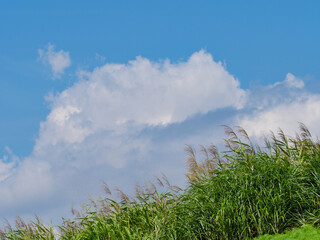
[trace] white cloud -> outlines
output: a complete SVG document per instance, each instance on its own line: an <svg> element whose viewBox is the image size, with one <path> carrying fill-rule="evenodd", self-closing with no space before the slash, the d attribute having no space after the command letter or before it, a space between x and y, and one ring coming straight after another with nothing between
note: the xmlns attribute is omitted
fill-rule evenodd
<svg viewBox="0 0 320 240"><path fill-rule="evenodd" d="M272 88L276 87L280 85L284 85L286 87L292 88L296 88L300 89L304 87L304 81L301 79L297 77L291 73L287 73L285 80L281 82L277 82L273 84L268 86L267 88Z"/></svg>
<svg viewBox="0 0 320 240"><path fill-rule="evenodd" d="M239 81L226 70L220 62L215 62L210 54L203 51L195 52L186 62L170 63L169 60L153 62L145 58L139 57L127 64L116 64L108 63L89 72L82 71L79 75L79 81L69 88L57 95L48 97L51 102L51 111L44 122L40 124L39 134L32 154L22 162L0 187L0 196L8 196L0 202L4 206L8 199L13 200L9 205L16 210L18 205L23 206L27 202L35 204L41 199L47 203L45 209L49 209L51 204L56 204L61 201L70 206L75 197L80 196L84 199L87 191L94 191L94 186L99 185L99 180L104 177L109 181L115 179L121 182L121 178L131 181L136 178L145 177L146 171L143 167L148 165L147 161L154 161L149 152L157 150L155 140L151 139L149 135L144 134L144 129L160 128L164 129L170 125L183 122L198 114L203 114L228 107L235 109L241 109L245 103L246 93L239 85ZM69 56L62 51L56 53L50 45L47 52L40 51L41 58L46 57L53 68L54 74L61 74L68 64L55 65L55 61L48 56ZM176 159L166 159L151 165L169 169L177 169ZM150 172L154 173L159 170L151 167ZM177 151L183 153L183 147ZM47 200L43 200L44 196L49 196ZM53 196L54 202L49 200Z"/></svg>
<svg viewBox="0 0 320 240"><path fill-rule="evenodd" d="M65 69L71 66L71 61L69 53L62 50L58 51L55 51L54 46L50 44L49 43L46 49L40 49L38 50L39 58L43 63L51 65L50 66L53 74L53 78L60 78L63 73L64 73Z"/></svg>
<svg viewBox="0 0 320 240"><path fill-rule="evenodd" d="M96 69L92 72L82 72L81 77L86 79L79 82L55 97L51 96L52 110L45 122L41 123L40 133L35 148L35 152L42 152L46 149L56 145L60 145L58 152L64 148L70 153L74 147L74 154L77 155L78 149L87 149L95 139L100 138L101 144L97 143L96 149L99 149L99 145L106 146L116 149L115 145L127 144L125 153L137 149L141 149L145 147L138 147L140 140L131 138L142 129L149 126L162 126L183 121L197 113L206 113L221 108L227 107L242 108L246 94L239 86L239 82L225 70L221 63L214 62L210 54L201 51L192 55L187 62L172 64L167 60L161 63L154 63L144 58L140 57L126 64L107 64ZM118 164L114 158L108 160L114 167L123 165L122 157L117 154ZM145 139L142 144L147 144Z"/></svg>
<svg viewBox="0 0 320 240"><path fill-rule="evenodd" d="M259 111L249 116L244 117L239 121L239 125L246 129L249 135L256 137L260 137L264 135L268 135L270 131L277 132L280 127L285 133L289 135L294 136L298 129L298 122L304 123L313 132L317 133L319 131L320 111L320 95L311 95L304 98L298 99L288 104L280 104L270 109Z"/></svg>
<svg viewBox="0 0 320 240"><path fill-rule="evenodd" d="M42 199L46 197L45 194L47 194L52 190L50 189L53 185L53 180L51 176L52 174L50 171L50 164L44 161L37 161L33 159L27 158L16 168L14 174L7 178L1 187L1 196L0 203L4 208L13 207L17 204L21 204L21 200L22 201L27 204L31 201L35 201L38 202Z"/></svg>
<svg viewBox="0 0 320 240"><path fill-rule="evenodd" d="M241 108L246 94L239 86L238 80L228 73L221 64L214 61L209 53L201 51L192 55L187 62L172 64L167 60L158 64L141 57L126 64L107 64L96 69L92 72L82 72L81 77L86 79L79 82L55 97L51 95L52 109L45 122L41 123L40 133L33 153L40 155L50 152L58 159L77 158L77 166L84 164L91 154L95 154L95 160L90 160L91 165L102 160L113 166L120 167L125 163L129 153L144 154L148 145L148 139L140 139L136 137L143 128L150 126L162 126L183 121L197 113L206 113L221 108L228 107ZM109 157L105 158L106 153Z"/></svg>
<svg viewBox="0 0 320 240"><path fill-rule="evenodd" d="M305 87L304 86L304 83L302 79L298 78L292 74L290 73L289 72L286 76L286 78L284 82L290 87L301 88Z"/></svg>
<svg viewBox="0 0 320 240"><path fill-rule="evenodd" d="M12 151L9 147L5 147L5 150L6 154L0 160L0 184L8 178L14 171L15 166L18 164L19 160L19 158L15 155L14 155Z"/></svg>
<svg viewBox="0 0 320 240"><path fill-rule="evenodd" d="M235 122L246 130L250 136L258 139L269 135L271 130L275 133L277 133L280 127L287 135L294 136L298 132L299 122L306 124L312 132L316 133L320 130L318 124L320 120L320 95L316 94L312 94L304 90L304 84L303 80L296 77L292 74L288 73L284 81L276 83L260 89L257 92L251 93L249 97L253 111L237 117Z"/></svg>

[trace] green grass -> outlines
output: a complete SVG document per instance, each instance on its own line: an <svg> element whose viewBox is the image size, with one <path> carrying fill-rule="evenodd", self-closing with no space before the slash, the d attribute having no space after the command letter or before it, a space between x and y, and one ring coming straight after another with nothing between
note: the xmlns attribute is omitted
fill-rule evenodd
<svg viewBox="0 0 320 240"><path fill-rule="evenodd" d="M313 227L309 225L304 225L302 228L298 229L293 229L295 230L285 232L285 234L267 235L262 236L258 238L255 239L258 240L319 240L320 238L320 230Z"/></svg>
<svg viewBox="0 0 320 240"><path fill-rule="evenodd" d="M74 210L75 217L71 219L65 219L62 225L58 226L60 239L190 239L252 239L267 234L277 234L308 224L318 227L320 220L320 144L312 139L311 135L305 126L300 124L300 133L294 138L287 137L280 129L277 137L273 135L270 139L266 139L263 147L253 145L244 130L239 127L236 131L226 126L228 151L219 152L214 145L207 148L201 147L200 154L196 154L194 149L188 146L186 149L188 153L188 185L186 189L182 190L170 184L165 177L157 180L157 186L149 181L144 187L137 187L135 196L131 197L119 190L117 192L121 200L115 202L107 185L105 185L106 198L98 200L93 200L80 211ZM9 226L0 233L3 239L56 239L52 226L45 226L38 220L34 222L26 223L18 218L14 227ZM300 231L306 231L305 227Z"/></svg>

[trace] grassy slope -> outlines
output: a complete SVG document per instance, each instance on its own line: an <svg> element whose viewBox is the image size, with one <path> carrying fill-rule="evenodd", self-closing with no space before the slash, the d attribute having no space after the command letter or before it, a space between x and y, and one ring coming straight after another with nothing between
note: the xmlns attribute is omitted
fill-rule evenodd
<svg viewBox="0 0 320 240"><path fill-rule="evenodd" d="M264 148L253 146L245 131L240 127L236 133L230 128L225 128L230 140L226 142L229 150L220 154L214 146L201 149L203 159L199 160L197 155L191 147L186 148L189 154L188 162L189 170L187 176L189 180L188 187L183 191L169 183L166 178L157 179L158 188L151 182L142 187L137 187L135 197L130 197L118 190L122 201L117 201L107 198L96 201L92 200L92 204L86 206L81 213L75 211L75 219L65 220L63 225L59 227L61 234L61 239L203 239L252 239L261 235L282 233L287 229L297 228L305 224L319 225L320 219L320 144L312 140L311 135L305 127L301 125L301 134L294 139L288 138L280 131L277 137L273 136L271 140L267 140ZM38 221L31 223L26 223L17 218L16 229L8 229L0 233L4 239L54 239L53 229L45 226ZM110 190L105 186L106 193L110 194Z"/></svg>
<svg viewBox="0 0 320 240"><path fill-rule="evenodd" d="M315 228L309 225L306 225L299 229L295 229L291 231L285 232L285 234L267 235L265 235L255 239L256 240L319 240L320 238L320 229Z"/></svg>

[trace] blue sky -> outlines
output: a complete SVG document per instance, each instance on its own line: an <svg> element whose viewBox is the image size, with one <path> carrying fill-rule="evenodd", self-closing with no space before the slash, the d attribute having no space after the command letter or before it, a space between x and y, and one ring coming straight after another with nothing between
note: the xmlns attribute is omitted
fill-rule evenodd
<svg viewBox="0 0 320 240"><path fill-rule="evenodd" d="M303 121L317 134L320 117L319 69L320 41L320 4L316 1L90 1L0 1L0 110L0 149L1 153L0 176L0 216L10 219L17 214L28 217L36 213L47 220L52 218L56 221L61 216L67 216L72 203L79 205L88 198L88 194L99 195L101 179L113 186L118 185L129 192L134 183L164 172L176 183L183 184L185 171L183 146L187 143L192 145L216 143L222 145L223 131L220 124L243 125L256 140L266 132L282 127L292 134L297 128L297 121Z"/></svg>

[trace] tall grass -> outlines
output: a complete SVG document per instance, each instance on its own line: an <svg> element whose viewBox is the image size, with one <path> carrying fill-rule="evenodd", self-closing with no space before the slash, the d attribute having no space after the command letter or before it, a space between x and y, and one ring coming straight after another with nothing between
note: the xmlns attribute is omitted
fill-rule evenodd
<svg viewBox="0 0 320 240"><path fill-rule="evenodd" d="M226 133L228 137L226 141L227 151L219 152L215 146L200 149L200 157L190 145L185 149L188 153L188 185L186 189L182 190L175 186L170 185L166 178L157 179L158 187L150 182L143 187L137 187L135 197L130 197L118 189L118 194L121 200L116 202L110 196L97 201L93 200L79 212L74 210L75 218L69 220L65 219L60 227L59 239L251 239L261 235L278 233L307 224L311 224L318 227L320 219L320 146L319 141L314 141L309 131L304 125L300 123L300 133L294 137L288 137L280 129L277 135L265 140L265 146L254 146L243 128L232 129L226 126ZM51 239L58 238L51 227L46 227L38 221L25 224L21 219L16 222L16 228L7 229L0 232L1 239ZM111 191L105 184L105 192L110 195Z"/></svg>
<svg viewBox="0 0 320 240"><path fill-rule="evenodd" d="M162 180L158 178L158 182L161 187L166 185L166 189L160 193L154 184L150 182L143 188L138 186L136 188L136 196L132 199L120 190L118 192L122 200L117 202L109 198L106 198L97 202L92 199L92 204L86 206L84 214L78 213L78 218L71 221L65 221L61 228L62 234L61 239L176 239L175 233L176 219L176 215L175 210L178 203L178 192L181 190L175 186L171 186L165 177ZM110 193L108 187L106 192Z"/></svg>
<svg viewBox="0 0 320 240"><path fill-rule="evenodd" d="M179 214L181 226L185 229L182 239L193 234L199 239L249 239L267 233L277 233L307 223L318 224L320 215L319 207L320 181L320 158L319 143L313 141L309 132L305 126L300 124L301 134L293 138L289 138L280 130L277 138L274 134L270 140L265 139L265 147L253 146L245 131L238 127L238 133L227 127L226 132L230 138L226 142L228 149L221 158L215 148L203 149L206 157L202 165L197 164L194 152L189 146L188 150L190 156L188 160L190 169L189 174L190 184L181 198L181 209Z"/></svg>

